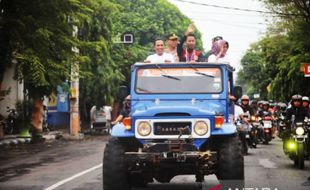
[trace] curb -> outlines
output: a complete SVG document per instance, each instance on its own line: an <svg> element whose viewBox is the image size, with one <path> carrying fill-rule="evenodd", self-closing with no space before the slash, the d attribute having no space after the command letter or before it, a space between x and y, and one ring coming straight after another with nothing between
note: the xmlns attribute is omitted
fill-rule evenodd
<svg viewBox="0 0 310 190"><path fill-rule="evenodd" d="M10 139L7 139L0 141L0 146L4 146L15 145L27 143L30 143L31 139L32 138L14 138Z"/></svg>
<svg viewBox="0 0 310 190"><path fill-rule="evenodd" d="M84 134L82 133L80 133L76 135L64 134L58 131L54 131L56 132L51 132L50 134L42 135L44 141L51 141L59 139L70 140L74 141L77 140L83 140L84 138ZM22 138L20 137L14 136L10 136L6 139L0 140L0 147L5 146L14 146L20 144L31 143L31 137Z"/></svg>
<svg viewBox="0 0 310 190"><path fill-rule="evenodd" d="M76 135L64 134L61 138L65 140L83 140L84 138L84 134L82 133L80 133Z"/></svg>

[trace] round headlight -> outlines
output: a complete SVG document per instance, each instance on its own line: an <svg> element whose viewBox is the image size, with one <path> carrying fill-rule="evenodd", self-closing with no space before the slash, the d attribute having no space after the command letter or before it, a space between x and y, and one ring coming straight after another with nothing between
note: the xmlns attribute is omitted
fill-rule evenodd
<svg viewBox="0 0 310 190"><path fill-rule="evenodd" d="M202 136L206 134L207 134L208 130L208 126L206 122L202 121L198 121L194 126L194 131L197 135Z"/></svg>
<svg viewBox="0 0 310 190"><path fill-rule="evenodd" d="M140 122L138 126L137 131L139 134L139 135L144 136L148 136L151 132L151 127L149 123L147 122Z"/></svg>
<svg viewBox="0 0 310 190"><path fill-rule="evenodd" d="M302 127L297 127L296 132L297 135L303 135L305 131L304 130Z"/></svg>
<svg viewBox="0 0 310 190"><path fill-rule="evenodd" d="M256 117L255 116L251 116L251 121L255 121L256 119Z"/></svg>

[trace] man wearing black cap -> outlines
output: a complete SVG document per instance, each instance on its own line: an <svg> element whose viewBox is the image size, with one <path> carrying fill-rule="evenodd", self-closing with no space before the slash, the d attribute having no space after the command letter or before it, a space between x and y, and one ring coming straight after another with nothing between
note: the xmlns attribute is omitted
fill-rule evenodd
<svg viewBox="0 0 310 190"><path fill-rule="evenodd" d="M177 47L179 42L178 37L175 33L172 33L168 35L166 44L167 44L168 47L165 50L166 53L169 53L173 55L175 62L179 62L179 58L177 52Z"/></svg>

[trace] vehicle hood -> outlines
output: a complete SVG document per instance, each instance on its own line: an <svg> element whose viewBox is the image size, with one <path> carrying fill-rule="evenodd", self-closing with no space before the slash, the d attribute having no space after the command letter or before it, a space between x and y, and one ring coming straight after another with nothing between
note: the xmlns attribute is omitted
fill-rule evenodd
<svg viewBox="0 0 310 190"><path fill-rule="evenodd" d="M132 101L132 117L153 117L162 114L180 115L182 116L186 115L191 116L202 116L220 114L225 114L226 102L225 100L170 100L166 101L162 100L147 101L143 101L139 100L140 101Z"/></svg>

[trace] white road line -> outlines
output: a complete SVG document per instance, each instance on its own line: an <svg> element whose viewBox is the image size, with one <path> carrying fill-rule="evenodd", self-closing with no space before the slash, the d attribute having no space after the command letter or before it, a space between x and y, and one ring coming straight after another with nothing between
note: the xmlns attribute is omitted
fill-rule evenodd
<svg viewBox="0 0 310 190"><path fill-rule="evenodd" d="M274 169L272 168L277 168L275 163L271 161L268 159L259 159L259 164L265 168L269 168Z"/></svg>
<svg viewBox="0 0 310 190"><path fill-rule="evenodd" d="M55 184L51 186L44 189L45 190L53 190L62 185L68 182L85 174L95 170L103 166L101 165L103 164L99 164L99 165L93 167L79 173L68 178L58 182Z"/></svg>

